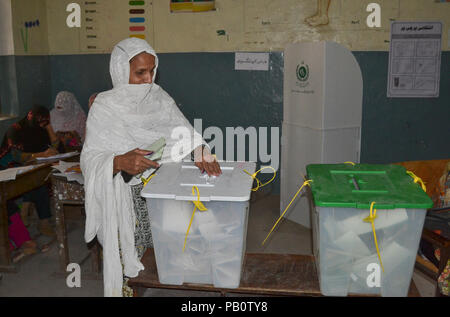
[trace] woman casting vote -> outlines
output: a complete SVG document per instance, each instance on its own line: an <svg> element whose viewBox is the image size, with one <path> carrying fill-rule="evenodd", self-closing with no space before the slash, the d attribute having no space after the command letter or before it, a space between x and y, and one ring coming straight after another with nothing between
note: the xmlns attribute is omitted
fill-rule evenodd
<svg viewBox="0 0 450 317"><path fill-rule="evenodd" d="M146 248L153 246L146 202L140 195L143 185L140 178L131 176L131 180L124 175L137 175L149 169L156 169L159 164L144 157L150 153L144 148L163 137L166 141L162 162L173 161L172 149L182 141L171 139L173 129L182 127L191 135L180 147L184 152L179 156L178 161L194 152L198 154L195 165L210 175L221 175L221 168L209 151L201 137L194 129L178 108L173 100L161 87L154 83L158 65L158 59L156 54L146 41L134 37L122 41L115 46L111 54L110 67L113 89L97 95L88 115L86 131L86 138L81 155L81 166L85 180L86 220L85 241L90 242L96 235L103 248L104 278L104 296L127 296L131 294L124 277L136 277L139 271L144 269L140 260Z"/></svg>

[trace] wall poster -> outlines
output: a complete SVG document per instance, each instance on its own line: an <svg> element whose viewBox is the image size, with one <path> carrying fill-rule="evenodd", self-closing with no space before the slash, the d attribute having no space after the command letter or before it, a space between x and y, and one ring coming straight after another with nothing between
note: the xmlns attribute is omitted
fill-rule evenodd
<svg viewBox="0 0 450 317"><path fill-rule="evenodd" d="M387 97L402 97L406 98L414 97L418 98L435 97L439 97L441 54L442 26L442 22L393 22L391 26L391 40L390 45L388 83Z"/></svg>

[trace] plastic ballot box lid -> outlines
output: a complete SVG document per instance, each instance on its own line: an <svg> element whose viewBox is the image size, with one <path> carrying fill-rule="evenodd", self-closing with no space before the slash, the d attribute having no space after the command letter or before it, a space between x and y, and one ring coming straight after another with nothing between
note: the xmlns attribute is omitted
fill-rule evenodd
<svg viewBox="0 0 450 317"><path fill-rule="evenodd" d="M425 209L433 207L433 202L423 190L420 184L416 183L403 166L397 165L355 164L312 164L307 166L307 173L311 183L311 189L316 206L325 207L335 207L348 208L369 209L372 202L376 202L377 209L394 209L398 208L419 209Z"/></svg>
<svg viewBox="0 0 450 317"><path fill-rule="evenodd" d="M141 192L141 196L145 198L168 199L192 201L197 200L197 191L193 196L193 186L197 186L201 201L233 201L240 202L249 200L254 179L243 170L251 174L255 173L256 163L252 162L219 162L222 172L220 176L209 176L206 172L202 173L192 162L181 162L179 163L165 163L155 172L155 176L150 180Z"/></svg>

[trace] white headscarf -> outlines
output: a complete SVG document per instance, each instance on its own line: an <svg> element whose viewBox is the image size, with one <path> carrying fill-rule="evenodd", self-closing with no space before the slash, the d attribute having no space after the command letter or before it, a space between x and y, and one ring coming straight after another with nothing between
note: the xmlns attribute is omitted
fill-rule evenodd
<svg viewBox="0 0 450 317"><path fill-rule="evenodd" d="M86 218L85 240L89 243L96 235L103 248L104 286L105 296L122 296L123 274L129 277L136 277L139 271L145 269L138 258L134 242L135 216L130 185L141 182L135 178L127 185L119 173L113 177L113 160L116 155L120 155L137 148L144 148L162 137L166 138L166 146L162 161L172 161L171 152L172 148L182 149L182 156L187 155L195 148L203 143L201 136L196 132L180 111L171 97L158 84L128 84L130 72L129 61L143 51L155 56L154 81L158 60L154 51L146 41L135 38L129 38L118 43L111 54L110 71L114 89L98 94L89 112L87 123L86 138L81 155L81 167L85 181L85 196ZM180 142L171 138L174 127L184 127L190 132L191 140L182 139L182 147ZM118 234L119 234L124 268L123 273L120 260Z"/></svg>
<svg viewBox="0 0 450 317"><path fill-rule="evenodd" d="M50 121L53 128L55 132L62 131L77 131L83 141L85 137L86 115L77 100L74 94L70 92L66 91L62 91L57 94L55 99L55 103L54 107L50 112Z"/></svg>

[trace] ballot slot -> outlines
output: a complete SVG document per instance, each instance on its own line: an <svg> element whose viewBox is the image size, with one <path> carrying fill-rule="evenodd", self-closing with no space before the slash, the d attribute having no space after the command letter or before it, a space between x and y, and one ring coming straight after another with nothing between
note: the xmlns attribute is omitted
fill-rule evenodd
<svg viewBox="0 0 450 317"><path fill-rule="evenodd" d="M353 193L364 194L386 194L390 192L388 188L390 184L389 180L385 171L357 171L335 170L329 170L332 177L336 184L348 183L348 190Z"/></svg>
<svg viewBox="0 0 450 317"><path fill-rule="evenodd" d="M180 186L189 187L196 186L200 188L203 187L207 187L211 188L217 185L221 178L230 178L234 170L234 167L226 166L221 166L222 175L218 176L209 176L206 171L202 173L198 167L194 165L182 165L181 169L181 173Z"/></svg>

